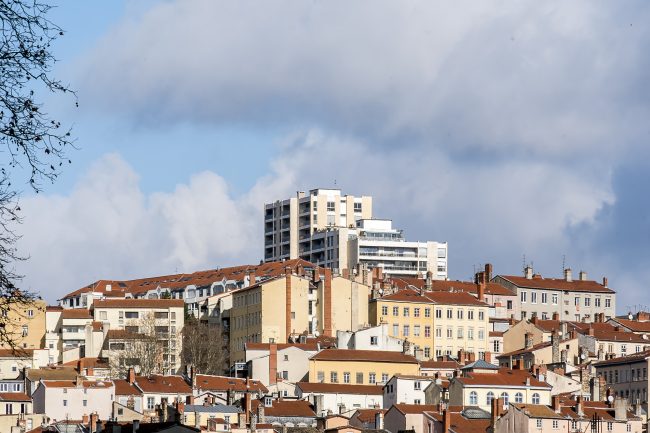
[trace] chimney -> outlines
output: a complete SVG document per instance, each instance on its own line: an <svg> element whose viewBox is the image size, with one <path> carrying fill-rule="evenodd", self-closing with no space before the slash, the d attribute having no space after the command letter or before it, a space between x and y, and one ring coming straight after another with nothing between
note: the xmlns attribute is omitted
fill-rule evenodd
<svg viewBox="0 0 650 433"><path fill-rule="evenodd" d="M524 340L525 345L525 349L529 349L532 348L533 344L532 334L528 332L526 332L524 336L525 338L525 342Z"/></svg>
<svg viewBox="0 0 650 433"><path fill-rule="evenodd" d="M560 336L557 332L553 332L551 335L552 351L552 363L556 363L560 361Z"/></svg>
<svg viewBox="0 0 650 433"><path fill-rule="evenodd" d="M450 428L451 424L451 414L449 413L449 409L444 409L442 414L443 420L443 428L442 433L449 433Z"/></svg>
<svg viewBox="0 0 650 433"><path fill-rule="evenodd" d="M617 397L614 402L615 416L615 420L618 421L626 421L627 419L627 403L625 399L618 397Z"/></svg>
<svg viewBox="0 0 650 433"><path fill-rule="evenodd" d="M291 319L292 315L292 276L291 269L288 265L285 268L285 338L285 342L287 341L292 332L292 323ZM315 272L318 273L317 269Z"/></svg>
<svg viewBox="0 0 650 433"><path fill-rule="evenodd" d="M269 385L274 385L277 381L277 343L270 343L269 348Z"/></svg>
<svg viewBox="0 0 650 433"><path fill-rule="evenodd" d="M89 432L92 433L96 433L97 431L98 414L95 412L90 414L89 428Z"/></svg>
<svg viewBox="0 0 650 433"><path fill-rule="evenodd" d="M557 312L553 312L552 316L552 320L554 321L558 321L560 320L559 315L559 313Z"/></svg>
<svg viewBox="0 0 650 433"><path fill-rule="evenodd" d="M484 281L480 281L477 285L477 294L478 300L482 302L484 301L485 291L486 285Z"/></svg>
<svg viewBox="0 0 650 433"><path fill-rule="evenodd" d="M594 329L592 325L590 323L588 330L588 335L590 336L594 336Z"/></svg>
<svg viewBox="0 0 650 433"><path fill-rule="evenodd" d="M128 372L128 383L132 385L135 383L135 371L133 367L129 367Z"/></svg>
<svg viewBox="0 0 650 433"><path fill-rule="evenodd" d="M603 286L607 288L608 286L608 281L607 277L603 277L602 284Z"/></svg>
<svg viewBox="0 0 650 433"><path fill-rule="evenodd" d="M564 268L564 277L565 281L570 282L572 282L572 271L570 268L566 268L565 270Z"/></svg>
<svg viewBox="0 0 650 433"><path fill-rule="evenodd" d="M384 428L384 415L383 413L380 409L375 415L375 430L383 430Z"/></svg>
<svg viewBox="0 0 650 433"><path fill-rule="evenodd" d="M493 362L492 361L492 357L491 352L487 351L484 354L484 360L489 363Z"/></svg>
<svg viewBox="0 0 650 433"><path fill-rule="evenodd" d="M492 264L488 263L486 263L485 266L484 276L485 280L486 283L490 282L492 278L493 269Z"/></svg>
<svg viewBox="0 0 650 433"><path fill-rule="evenodd" d="M256 276L255 269L251 269L250 271L249 269L249 281L248 285L251 286L256 284Z"/></svg>
<svg viewBox="0 0 650 433"><path fill-rule="evenodd" d="M567 362L567 351L568 350L564 349L560 351L560 362L565 363Z"/></svg>
<svg viewBox="0 0 650 433"><path fill-rule="evenodd" d="M425 286L425 290L430 291L432 290L432 273L431 271L427 271L426 276Z"/></svg>
<svg viewBox="0 0 650 433"><path fill-rule="evenodd" d="M263 404L259 404L258 407L257 414L258 422L263 424L264 422L265 424L265 407Z"/></svg>
<svg viewBox="0 0 650 433"><path fill-rule="evenodd" d="M161 417L163 421L163 422L167 422L169 420L168 407L168 402L167 398L161 398Z"/></svg>
<svg viewBox="0 0 650 433"><path fill-rule="evenodd" d="M84 413L82 417L82 424L85 425L89 423L89 417L88 415Z"/></svg>
<svg viewBox="0 0 650 433"><path fill-rule="evenodd" d="M137 433L139 430L140 425L140 421L136 419L132 421L132 431L133 433Z"/></svg>
<svg viewBox="0 0 650 433"><path fill-rule="evenodd" d="M575 411L577 414L577 415L581 417L584 416L583 403L583 397L580 395L576 397L576 404Z"/></svg>
<svg viewBox="0 0 650 433"><path fill-rule="evenodd" d="M533 270L531 266L526 266L524 269L524 274L526 279L532 279L533 277Z"/></svg>
<svg viewBox="0 0 650 433"><path fill-rule="evenodd" d="M587 274L586 272L581 270L579 273L579 280L582 281L586 281L587 279Z"/></svg>
<svg viewBox="0 0 650 433"><path fill-rule="evenodd" d="M330 269L325 269L325 275L323 295L324 296L323 303L323 310L324 308L323 317L323 335L328 336L332 336L332 273Z"/></svg>
<svg viewBox="0 0 650 433"><path fill-rule="evenodd" d="M531 316L530 322L535 325L537 325L539 323L539 319L536 313L533 313L532 318Z"/></svg>
<svg viewBox="0 0 650 433"><path fill-rule="evenodd" d="M499 398L494 398L491 402L491 421L490 426L493 428L490 430L495 431L496 429L496 422L498 418L499 412L499 408L502 407L503 403L503 399Z"/></svg>
<svg viewBox="0 0 650 433"><path fill-rule="evenodd" d="M553 395L552 398L552 408L556 413L560 413L560 402L559 395Z"/></svg>

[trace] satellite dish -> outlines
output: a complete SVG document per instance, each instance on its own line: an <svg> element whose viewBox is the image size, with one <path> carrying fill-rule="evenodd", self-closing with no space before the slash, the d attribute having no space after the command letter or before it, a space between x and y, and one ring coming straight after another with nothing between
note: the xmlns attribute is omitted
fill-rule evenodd
<svg viewBox="0 0 650 433"><path fill-rule="evenodd" d="M317 331L314 332L315 337L319 337L319 332Z"/></svg>
<svg viewBox="0 0 650 433"><path fill-rule="evenodd" d="M610 403L613 402L614 398L611 394L610 397L609 395L607 399L609 403L610 401Z"/></svg>
<svg viewBox="0 0 650 433"><path fill-rule="evenodd" d="M633 315L631 313L628 315L628 319L631 320L633 319Z"/></svg>
<svg viewBox="0 0 650 433"><path fill-rule="evenodd" d="M583 352L580 356L580 357L582 360L586 359L586 356Z"/></svg>
<svg viewBox="0 0 650 433"><path fill-rule="evenodd" d="M381 297L382 294L383 296L384 290L383 289L379 289L379 291L378 291Z"/></svg>

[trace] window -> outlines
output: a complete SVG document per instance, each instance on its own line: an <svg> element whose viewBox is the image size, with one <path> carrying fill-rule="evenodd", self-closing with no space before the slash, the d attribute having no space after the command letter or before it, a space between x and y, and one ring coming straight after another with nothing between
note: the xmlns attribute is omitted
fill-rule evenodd
<svg viewBox="0 0 650 433"><path fill-rule="evenodd" d="M369 374L369 379L368 379L370 384L375 384L376 382L376 373L372 372L370 373Z"/></svg>
<svg viewBox="0 0 650 433"><path fill-rule="evenodd" d="M552 300L552 304L555 305L559 304L558 303L558 294L554 293L551 296Z"/></svg>
<svg viewBox="0 0 650 433"><path fill-rule="evenodd" d="M413 330L413 336L415 337L419 337L420 335L420 325L414 325Z"/></svg>
<svg viewBox="0 0 650 433"><path fill-rule="evenodd" d="M356 383L359 384L363 384L364 380L364 376L362 372L358 372L357 374L356 372Z"/></svg>
<svg viewBox="0 0 650 433"><path fill-rule="evenodd" d="M327 210L329 212L334 212L335 210L335 202L331 201L328 201L326 205L327 207L326 211Z"/></svg>
<svg viewBox="0 0 650 433"><path fill-rule="evenodd" d="M435 317L438 318L442 318L442 309L436 309L435 312Z"/></svg>
<svg viewBox="0 0 650 433"><path fill-rule="evenodd" d="M595 307L600 307L601 305L601 301L600 297L596 297L595 300Z"/></svg>
<svg viewBox="0 0 650 433"><path fill-rule="evenodd" d="M469 397L469 404L472 405L478 405L478 396L476 391L471 391Z"/></svg>
<svg viewBox="0 0 650 433"><path fill-rule="evenodd" d="M462 309L458 309L457 312L457 318L458 320L462 320L463 318L463 311Z"/></svg>
<svg viewBox="0 0 650 433"><path fill-rule="evenodd" d="M350 383L350 372L344 372L343 375L343 383L348 384Z"/></svg>
<svg viewBox="0 0 650 433"><path fill-rule="evenodd" d="M607 431L612 431L613 429L613 423L611 422L607 422Z"/></svg>
<svg viewBox="0 0 650 433"><path fill-rule="evenodd" d="M539 429L543 428L542 427L542 419L536 419L536 427Z"/></svg>
<svg viewBox="0 0 650 433"><path fill-rule="evenodd" d="M425 308L424 314L426 318L432 317L431 316L431 309L429 308Z"/></svg>
<svg viewBox="0 0 650 433"><path fill-rule="evenodd" d="M605 308L610 308L611 306L611 299L609 298L605 298Z"/></svg>
<svg viewBox="0 0 650 433"><path fill-rule="evenodd" d="M384 384L388 382L389 377L388 373L382 373L382 383L384 383Z"/></svg>
<svg viewBox="0 0 650 433"><path fill-rule="evenodd" d="M444 248L438 248L438 253L437 251L438 258L446 258L446 249Z"/></svg>
<svg viewBox="0 0 650 433"><path fill-rule="evenodd" d="M498 353L500 352L500 341L498 340L494 340L493 343L493 352Z"/></svg>
<svg viewBox="0 0 650 433"><path fill-rule="evenodd" d="M420 317L420 308L414 308L414 317Z"/></svg>
<svg viewBox="0 0 650 433"><path fill-rule="evenodd" d="M474 329L471 327L470 326L467 330L467 337L469 340L473 340L473 333Z"/></svg>
<svg viewBox="0 0 650 433"><path fill-rule="evenodd" d="M67 406L67 401L65 398L63 401L63 405L64 407Z"/></svg>
<svg viewBox="0 0 650 433"><path fill-rule="evenodd" d="M126 311L125 314L125 318L128 319L137 319L139 316L137 310L136 312L130 311Z"/></svg>
<svg viewBox="0 0 650 433"><path fill-rule="evenodd" d="M378 336L371 336L370 339L370 345L378 345Z"/></svg>
<svg viewBox="0 0 650 433"><path fill-rule="evenodd" d="M408 317L409 315L409 307L404 307L403 310L403 315L404 317Z"/></svg>
<svg viewBox="0 0 650 433"><path fill-rule="evenodd" d="M84 407L87 406L87 400L83 400L83 405Z"/></svg>
<svg viewBox="0 0 650 433"><path fill-rule="evenodd" d="M397 324L393 324L393 333L392 333L395 337L399 336L399 325Z"/></svg>
<svg viewBox="0 0 650 433"><path fill-rule="evenodd" d="M32 317L34 316L34 311L32 309L28 309L30 310L27 310L27 316L31 318Z"/></svg>
<svg viewBox="0 0 650 433"><path fill-rule="evenodd" d="M317 374L317 381L320 383L324 382L324 372L322 371L318 371Z"/></svg>
<svg viewBox="0 0 650 433"><path fill-rule="evenodd" d="M441 338L442 336L442 329L441 327L437 327L436 330L436 337ZM426 333L426 330L425 331Z"/></svg>
<svg viewBox="0 0 650 433"><path fill-rule="evenodd" d="M28 325L22 325L22 336L24 337L28 336Z"/></svg>
<svg viewBox="0 0 650 433"><path fill-rule="evenodd" d="M590 300L592 300L588 297L585 297L584 300L584 306L589 307L590 305Z"/></svg>
<svg viewBox="0 0 650 433"><path fill-rule="evenodd" d="M547 293L543 292L541 294L541 303L543 304L547 304Z"/></svg>
<svg viewBox="0 0 650 433"><path fill-rule="evenodd" d="M629 432L631 432L631 427L632 427L630 423L627 423L626 427L626 431Z"/></svg>
<svg viewBox="0 0 650 433"><path fill-rule="evenodd" d="M424 357L427 359L429 359L431 354L430 351L432 350L428 346L424 348Z"/></svg>
<svg viewBox="0 0 650 433"><path fill-rule="evenodd" d="M578 296L574 297L574 304L575 306L579 306L580 304L580 298L581 297Z"/></svg>
<svg viewBox="0 0 650 433"><path fill-rule="evenodd" d="M408 337L409 336L409 332L410 328L409 325L403 325L403 335L404 337Z"/></svg>
<svg viewBox="0 0 650 433"><path fill-rule="evenodd" d="M527 292L523 291L521 291L520 295L520 299L521 303L525 303L527 302L526 300L527 296Z"/></svg>
<svg viewBox="0 0 650 433"><path fill-rule="evenodd" d="M468 320L474 320L474 310L468 310L467 315Z"/></svg>
<svg viewBox="0 0 650 433"><path fill-rule="evenodd" d="M414 390L421 390L421 382L419 381L414 381Z"/></svg>
<svg viewBox="0 0 650 433"><path fill-rule="evenodd" d="M478 320L483 321L484 319L484 311L479 311L478 316Z"/></svg>
<svg viewBox="0 0 650 433"><path fill-rule="evenodd" d="M386 316L387 314L388 316L388 307L386 306L382 306L382 315Z"/></svg>
<svg viewBox="0 0 650 433"><path fill-rule="evenodd" d="M552 422L552 428L556 430L559 429L559 421L557 419L553 419Z"/></svg>
<svg viewBox="0 0 650 433"><path fill-rule="evenodd" d="M486 398L486 402L488 406L490 406L492 401L494 398L494 393L491 391L490 390L487 394Z"/></svg>
<svg viewBox="0 0 650 433"><path fill-rule="evenodd" d="M533 393L532 398L532 404L539 405L540 403L540 395L537 393Z"/></svg>
<svg viewBox="0 0 650 433"><path fill-rule="evenodd" d="M458 327L457 330L457 339L463 339L464 337L464 332L462 327Z"/></svg>
<svg viewBox="0 0 650 433"><path fill-rule="evenodd" d="M521 392L517 392L515 395L515 403L522 403L523 401L523 394Z"/></svg>
<svg viewBox="0 0 650 433"><path fill-rule="evenodd" d="M398 316L399 314L399 307L393 307L393 316Z"/></svg>
<svg viewBox="0 0 650 433"><path fill-rule="evenodd" d="M431 335L430 330L430 326L426 325L424 328L424 336L425 338L429 338Z"/></svg>
<svg viewBox="0 0 650 433"><path fill-rule="evenodd" d="M453 319L453 311L452 309L448 309L447 312L447 318L449 319Z"/></svg>
<svg viewBox="0 0 650 433"><path fill-rule="evenodd" d="M354 212L358 213L362 212L362 203L356 203L356 201L353 205L353 208Z"/></svg>
<svg viewBox="0 0 650 433"><path fill-rule="evenodd" d="M507 308L508 310L512 310L513 306L513 301L509 300L507 302Z"/></svg>
<svg viewBox="0 0 650 433"><path fill-rule="evenodd" d="M500 397L503 401L503 404L504 408L507 408L509 403L509 395L507 392L503 392L500 396Z"/></svg>
<svg viewBox="0 0 650 433"><path fill-rule="evenodd" d="M578 429L578 425L577 421L573 420L571 422L571 428L572 430L576 430Z"/></svg>
<svg viewBox="0 0 650 433"><path fill-rule="evenodd" d="M447 334L446 334L448 339L452 339L453 337L453 329L452 327L448 327L447 330Z"/></svg>
<svg viewBox="0 0 650 433"><path fill-rule="evenodd" d="M333 383L338 383L338 374L336 371L332 371L331 373L330 371L330 382Z"/></svg>
<svg viewBox="0 0 650 433"><path fill-rule="evenodd" d="M537 292L533 292L535 291L531 292L531 302L532 304L536 304L537 302Z"/></svg>

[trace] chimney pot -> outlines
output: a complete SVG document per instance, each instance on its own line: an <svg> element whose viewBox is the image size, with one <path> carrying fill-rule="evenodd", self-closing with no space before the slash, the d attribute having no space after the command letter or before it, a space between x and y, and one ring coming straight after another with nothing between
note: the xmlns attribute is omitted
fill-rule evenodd
<svg viewBox="0 0 650 433"><path fill-rule="evenodd" d="M564 279L568 282L572 282L572 271L570 268L566 268L564 271Z"/></svg>

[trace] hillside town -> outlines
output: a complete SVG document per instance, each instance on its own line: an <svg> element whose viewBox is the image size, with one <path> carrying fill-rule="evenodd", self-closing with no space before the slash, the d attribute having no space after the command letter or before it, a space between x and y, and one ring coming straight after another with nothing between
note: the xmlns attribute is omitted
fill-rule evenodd
<svg viewBox="0 0 650 433"><path fill-rule="evenodd" d="M650 346L650 312L617 310L617 291L602 274L596 280L585 271L565 268L561 275L540 275L527 263L518 275L502 274L489 263L482 264L470 281L451 280L448 273L460 251L443 241L412 241L388 219L373 215L373 197L345 195L340 189L315 189L265 204L260 219L264 242L259 263L126 280L106 279L81 283L52 305L40 299L28 304L5 304L1 310L8 323L4 331L11 341L0 353L0 432L132 433L145 432L379 433L647 432Z"/></svg>

